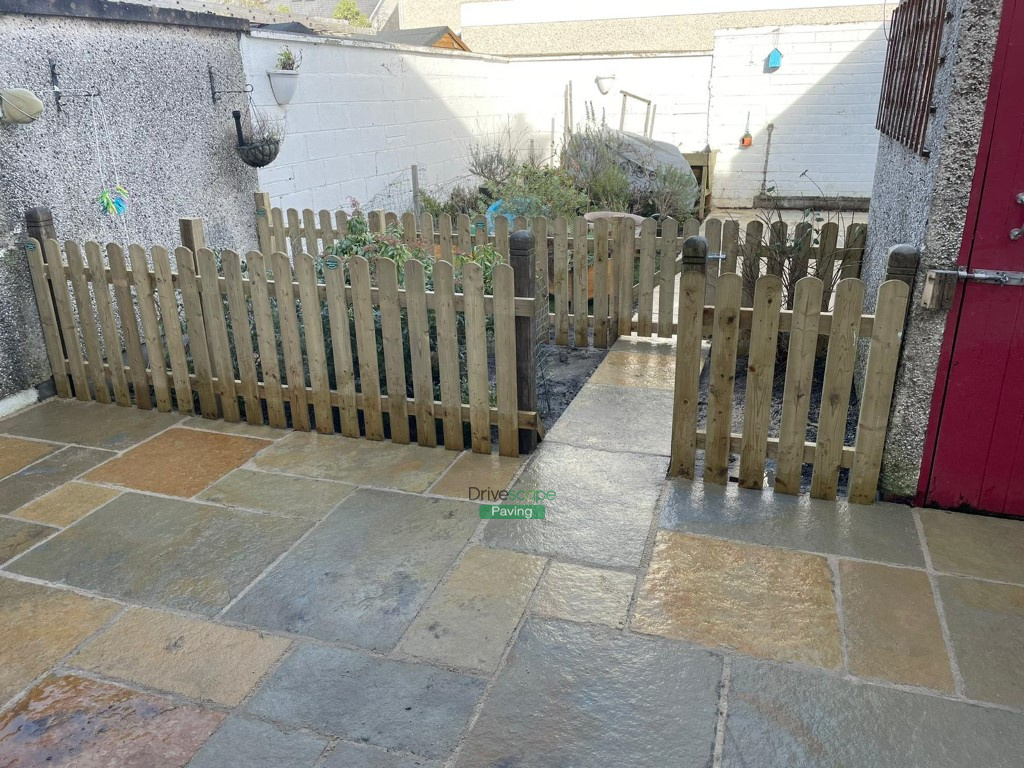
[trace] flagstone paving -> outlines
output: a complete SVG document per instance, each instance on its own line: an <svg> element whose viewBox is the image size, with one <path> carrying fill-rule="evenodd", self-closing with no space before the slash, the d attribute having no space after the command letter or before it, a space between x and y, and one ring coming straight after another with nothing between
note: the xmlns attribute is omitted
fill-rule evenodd
<svg viewBox="0 0 1024 768"><path fill-rule="evenodd" d="M512 459L235 424L93 404L51 401L0 422L0 680L0 765L165 768L562 768L566 766L805 767L838 765L1017 766L1024 747L1024 555L1024 523L879 504L867 507L666 480L670 344L623 340L531 458ZM555 492L543 520L481 520L469 489L499 490Z"/></svg>

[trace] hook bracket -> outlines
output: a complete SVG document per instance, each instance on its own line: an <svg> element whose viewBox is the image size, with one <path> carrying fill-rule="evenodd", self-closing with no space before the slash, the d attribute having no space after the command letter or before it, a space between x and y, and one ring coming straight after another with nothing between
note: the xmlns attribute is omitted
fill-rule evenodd
<svg viewBox="0 0 1024 768"><path fill-rule="evenodd" d="M66 90L61 88L57 68L57 62L51 58L48 61L50 72L51 86L58 114L62 112L62 101L66 99L75 98L88 98L100 96L100 88Z"/></svg>
<svg viewBox="0 0 1024 768"><path fill-rule="evenodd" d="M217 90L215 82L215 77L214 70L212 65L208 65L208 73L212 100L213 104L217 104L221 100L224 95L231 94L250 94L253 90L253 86L246 82L241 90Z"/></svg>

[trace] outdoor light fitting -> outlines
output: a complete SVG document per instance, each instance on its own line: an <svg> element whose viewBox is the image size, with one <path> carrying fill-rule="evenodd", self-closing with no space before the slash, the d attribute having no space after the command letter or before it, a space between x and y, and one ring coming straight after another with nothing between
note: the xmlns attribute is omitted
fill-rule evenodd
<svg viewBox="0 0 1024 768"><path fill-rule="evenodd" d="M615 75L609 76L599 76L595 77L595 83L599 91L603 95L607 95L611 89L611 81L615 81Z"/></svg>

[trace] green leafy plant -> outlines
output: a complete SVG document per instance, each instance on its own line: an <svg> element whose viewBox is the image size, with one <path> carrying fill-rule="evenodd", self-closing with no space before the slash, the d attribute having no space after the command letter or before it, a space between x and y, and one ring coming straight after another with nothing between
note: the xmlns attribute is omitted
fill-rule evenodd
<svg viewBox="0 0 1024 768"><path fill-rule="evenodd" d="M347 21L354 26L363 27L370 27L370 19L359 9L354 0L340 0L335 7L333 14L334 19Z"/></svg>
<svg viewBox="0 0 1024 768"><path fill-rule="evenodd" d="M649 214L663 219L671 217L679 221L692 217L694 212L693 203L697 189L697 185L693 175L676 167L663 165L657 168L647 194L650 208Z"/></svg>
<svg viewBox="0 0 1024 768"><path fill-rule="evenodd" d="M301 65L302 57L301 51L297 54L291 50L289 46L284 46L279 52L277 58L277 69L287 71L297 71Z"/></svg>
<svg viewBox="0 0 1024 768"><path fill-rule="evenodd" d="M538 167L527 163L518 165L508 180L492 191L495 197L503 201L502 212L511 216L536 216L541 215L551 217L561 216L572 218L587 209L588 199L586 194L575 186L572 179L562 168Z"/></svg>

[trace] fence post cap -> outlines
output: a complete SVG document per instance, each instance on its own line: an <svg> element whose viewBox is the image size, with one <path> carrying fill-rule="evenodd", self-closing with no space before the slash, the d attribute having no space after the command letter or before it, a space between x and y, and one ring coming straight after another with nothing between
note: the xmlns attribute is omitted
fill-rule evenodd
<svg viewBox="0 0 1024 768"><path fill-rule="evenodd" d="M509 248L520 251L526 251L535 246L535 236L530 230L518 230L510 234L509 239Z"/></svg>
<svg viewBox="0 0 1024 768"><path fill-rule="evenodd" d="M53 222L53 218L51 210L47 207L43 206L29 207L25 211L25 219L37 223Z"/></svg>

